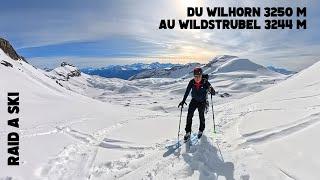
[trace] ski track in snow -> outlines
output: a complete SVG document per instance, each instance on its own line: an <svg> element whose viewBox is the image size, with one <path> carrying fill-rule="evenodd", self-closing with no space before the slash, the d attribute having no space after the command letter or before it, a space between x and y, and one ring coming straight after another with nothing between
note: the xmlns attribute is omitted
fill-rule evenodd
<svg viewBox="0 0 320 180"><path fill-rule="evenodd" d="M121 122L92 134L87 134L72 128L71 125L78 122L62 123L59 126L49 125L55 128L49 132L30 134L25 136L34 136L49 133L62 133L79 141L79 143L70 145L64 148L57 156L50 159L47 164L42 167L38 170L39 177L51 179L161 179L166 176L169 179L182 179L189 178L193 179L197 178L207 180L223 178L229 180L237 179L246 180L250 179L250 175L246 172L246 165L237 161L237 156L233 157L227 152L232 150L232 146L223 139L224 129L232 126L234 122L252 112L274 110L282 110L280 109L249 109L245 112L235 113L234 108L222 106L215 111L216 119L220 119L217 123L217 134L215 134L212 141L209 135L204 135L201 140L196 146L192 147L185 146L166 157L163 156L166 152L164 141L149 147L139 147L127 145L118 145L115 143L121 140L108 139L108 134L126 125L128 121ZM100 163L95 163L95 159L99 148L103 148L119 150L128 152L124 157L117 160ZM150 114L138 116L137 121L144 120L161 116L168 116L163 112L157 112L157 114ZM268 134L268 131L245 134L245 138L253 138L259 135ZM248 147L244 151L250 150L250 156L254 156L258 153ZM206 130L207 133L214 131L209 127ZM198 126L196 119L193 126ZM206 120L211 119L210 113Z"/></svg>
<svg viewBox="0 0 320 180"><path fill-rule="evenodd" d="M251 113L269 111L282 111L286 109L270 108L261 109L257 108L257 103L246 104L246 108L239 111L240 107L231 106L229 107L223 105L220 109L224 109L223 116L218 119L222 120L217 124L221 125L222 130L221 133L228 133L237 132L238 134L234 137L233 144L229 144L227 148L235 160L235 163L241 166L235 167L235 171L249 170L249 172L260 171L264 174L270 177L265 176L264 179L299 179L284 169L279 167L273 162L263 156L263 152L256 150L254 146L282 139L313 127L320 122L319 115L320 115L319 111L314 111L317 113L312 113L300 119L286 124L273 127L274 128L259 130L245 134L241 134L238 129L241 122L247 118L245 117ZM300 109L311 109L313 110L318 109L319 105L312 105L314 106L303 107ZM249 179L250 176L240 174L240 179ZM244 162L237 162L238 159ZM252 176L256 177L257 175Z"/></svg>
<svg viewBox="0 0 320 180"><path fill-rule="evenodd" d="M127 123L127 120L116 124L112 126L97 132L92 135L77 131L68 127L55 127L58 131L70 136L80 141L80 143L76 144L72 144L66 147L55 157L50 159L47 165L41 168L40 173L40 177L47 177L50 179L90 179L90 171L96 156L99 143L103 141L103 138L107 136L111 132Z"/></svg>
<svg viewBox="0 0 320 180"><path fill-rule="evenodd" d="M117 145L113 143L122 142L124 141L110 139L106 138L111 132L120 128L125 125L129 121L123 121L112 126L101 130L91 135L80 131L75 130L68 126L61 127L57 126L55 132L59 132L67 135L79 141L79 143L70 145L63 150L55 157L50 159L48 163L38 171L40 170L39 177L47 177L50 179L90 179L92 175L98 175L102 173L111 172L115 169L124 169L129 164L132 159L136 159L140 158L144 156L144 151L153 150L157 147L134 146L122 145ZM93 166L97 152L98 148L116 149L126 151L130 151L134 152L125 156L124 160L119 160L112 162L106 162L99 168ZM127 173L129 173L125 171L116 176L118 177ZM149 116L144 118L151 117Z"/></svg>
<svg viewBox="0 0 320 180"><path fill-rule="evenodd" d="M164 148L166 143L160 143L149 149L143 151L137 150L131 154L126 155L123 159L107 162L95 165L92 169L92 175L93 179L161 179L165 178L170 179L182 179L190 177L212 180L221 178L222 177L227 180L240 179L246 180L250 179L250 175L247 173L243 164L233 164L233 157L223 154L230 150L231 145L226 142L223 138L223 134L214 134L214 142L206 135L203 136L200 142L196 145L191 147L186 144L171 154L165 155L168 150ZM221 121L228 121L231 119L226 118L219 122L219 124L229 124ZM213 129L208 128L205 132L213 132ZM199 126L195 122L194 126ZM172 168L178 168L173 171ZM227 112L219 111L225 113Z"/></svg>
<svg viewBox="0 0 320 180"><path fill-rule="evenodd" d="M288 173L288 172L280 168L279 167L279 171L280 171L284 174L290 179L295 180L297 180L297 178L296 178Z"/></svg>
<svg viewBox="0 0 320 180"><path fill-rule="evenodd" d="M255 109L253 104L243 111L236 111L236 109L241 109L238 107L228 105L223 105L218 108L218 112L216 117L220 120L216 125L219 126L218 133L216 137L216 143L215 147L222 151L222 155L229 156L229 158L234 164L234 179L247 180L253 177L248 172L252 171L252 166L251 162L256 162L254 167L259 167L265 171L262 173L270 174L270 177L265 177L265 179L291 179L288 175L279 170L274 164L263 157L261 153L257 151L249 144L243 145L244 142L246 144L245 137L240 134L238 129L240 121L252 112L266 111L271 110L280 110L278 109ZM233 137L233 139L225 139L224 134L230 134L227 136ZM209 178L202 178L205 179L211 179ZM251 135L255 135L254 133ZM220 110L223 109L223 111ZM259 161L256 160L259 159Z"/></svg>
<svg viewBox="0 0 320 180"><path fill-rule="evenodd" d="M217 179L217 177L223 175L228 179L233 179L233 174L234 168L232 163L223 165L224 161L220 149L218 150L210 143L213 143L204 136L200 143L193 148L183 147L179 150L166 158L163 157L166 151L164 148L165 143L156 144L154 147L138 147L113 145L112 143L119 141L106 138L109 133L125 125L128 122L122 122L107 128L99 131L91 135L73 129L69 126L57 126L53 133L63 133L79 141L79 143L70 145L66 147L55 157L51 158L48 163L39 170L39 176L51 179L89 179L103 177L110 179L129 179L133 176L140 179L157 179L158 174L162 175L168 171L168 167L172 167L176 164L184 164L184 169L179 173L170 174L170 177L182 178L200 171L200 176L205 179ZM93 165L97 153L98 147L107 148L112 148L120 150L130 150L133 152L126 155L121 159L100 164ZM141 115L138 120L156 117L149 115L145 117ZM213 159L205 161L207 157L212 157ZM195 122L194 126L199 126ZM213 152L216 156L211 156ZM32 134L36 136L41 134ZM183 153L180 151L187 151ZM144 176L140 177L142 173Z"/></svg>
<svg viewBox="0 0 320 180"><path fill-rule="evenodd" d="M210 140L204 135L199 144L192 146L186 145L169 156L167 157L163 157L166 151L162 148L164 144L156 146L155 151L149 153L138 151L123 160L118 160L101 164L93 168L93 175L97 177L105 177L108 179L157 179L167 177L170 179L179 179L188 177L199 173L201 179L218 179L219 175L225 177L225 179L230 180L234 179L234 166L232 162L224 162L224 160L220 150L211 144ZM177 167L180 169L172 172L170 169Z"/></svg>
<svg viewBox="0 0 320 180"><path fill-rule="evenodd" d="M284 137L292 134L302 130L320 122L320 121L319 117L320 113L315 113L303 119L300 119L295 122L290 123L286 125L279 126L271 129L265 130L263 130L247 134L244 134L241 136L246 137L246 141L243 145L252 144L258 144L262 143L266 141L270 142L270 140L275 140L280 138L284 138Z"/></svg>
<svg viewBox="0 0 320 180"><path fill-rule="evenodd" d="M72 144L67 147L57 156L49 160L48 164L44 166L41 170L40 176L44 177L48 177L50 179L87 179L90 177L89 172L97 152L97 148L89 145L81 144Z"/></svg>

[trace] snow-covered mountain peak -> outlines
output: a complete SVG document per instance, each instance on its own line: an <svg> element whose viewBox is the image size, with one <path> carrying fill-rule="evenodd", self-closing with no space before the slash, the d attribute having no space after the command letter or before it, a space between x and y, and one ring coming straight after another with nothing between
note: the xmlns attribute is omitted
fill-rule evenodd
<svg viewBox="0 0 320 180"><path fill-rule="evenodd" d="M217 69L217 72L225 72L242 71L257 71L261 69L267 70L264 66L254 63L251 61L247 59L235 58L231 59L229 59Z"/></svg>
<svg viewBox="0 0 320 180"><path fill-rule="evenodd" d="M46 74L53 79L56 79L65 81L69 80L69 78L73 77L77 77L81 76L81 71L77 67L72 64L66 62L62 62L60 67L58 67L47 73Z"/></svg>
<svg viewBox="0 0 320 180"><path fill-rule="evenodd" d="M210 67L215 64L218 63L222 63L233 59L238 58L237 56L227 55L222 55L214 57L211 61L208 61L210 62L206 64L205 67Z"/></svg>
<svg viewBox="0 0 320 180"><path fill-rule="evenodd" d="M263 66L253 62L252 61L248 59L240 58L236 56L222 55L224 56L218 56L214 58L207 64L202 67L204 71L204 73L209 74L211 77L223 73L239 74L241 76L245 74L254 74L257 76L261 75L274 76L283 76L283 75L277 72L271 70Z"/></svg>

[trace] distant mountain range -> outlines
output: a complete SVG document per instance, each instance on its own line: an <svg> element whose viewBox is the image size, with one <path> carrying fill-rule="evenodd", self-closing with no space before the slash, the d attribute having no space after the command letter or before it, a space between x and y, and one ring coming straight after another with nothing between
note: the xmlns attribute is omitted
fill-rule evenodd
<svg viewBox="0 0 320 180"><path fill-rule="evenodd" d="M177 64L167 63L163 63L156 62L148 64L142 63L138 63L127 65L111 65L106 67L98 68L85 68L79 69L83 72L90 75L97 75L103 77L110 78L114 78L129 79L130 77L145 71L148 70L167 69L169 69L173 67L173 66L177 66Z"/></svg>
<svg viewBox="0 0 320 180"><path fill-rule="evenodd" d="M198 66L202 67L206 69L211 66L218 66L225 61L230 61L228 60L238 58L235 56L231 56L225 55L223 56L218 56L214 58L207 64L193 63L183 64L162 63L156 62L148 64L144 63L138 63L126 65L111 65L106 67L98 68L91 68L93 67L79 69L80 71L90 75L97 75L102 77L111 78L118 78L128 80L148 78L152 77L155 78L161 78L165 77L174 78L181 77L191 72L194 67ZM294 74L297 72L287 70L282 68L272 67L274 66L268 66L267 69L281 74L288 75ZM249 64L251 65L255 64L250 61L250 63L247 62L245 66Z"/></svg>
<svg viewBox="0 0 320 180"><path fill-rule="evenodd" d="M290 71L283 68L279 68L272 66L267 66L267 68L271 70L285 75L289 75L297 73L298 72L292 71Z"/></svg>
<svg viewBox="0 0 320 180"><path fill-rule="evenodd" d="M280 72L284 72L288 72L283 70L279 72L271 69L265 67L261 65L255 63L247 59L243 59L236 56L224 55L220 56L216 56L210 61L206 64L195 63L191 63L183 65L178 65L171 68L165 69L152 69L144 71L133 76L129 78L129 80L149 78L189 78L193 76L192 72L195 67L201 67L203 70L203 72L210 75L210 77L215 77L219 75L231 72L241 72L245 73L250 72L256 73L257 75L262 74L272 75L279 74L277 75L284 74Z"/></svg>
<svg viewBox="0 0 320 180"><path fill-rule="evenodd" d="M195 67L198 67L203 66L199 63L187 63L189 64L181 65L176 65L169 68L163 69L165 68L152 69L146 70L142 72L136 74L129 78L129 80L139 79L150 78L179 78L189 74L191 72L192 72Z"/></svg>

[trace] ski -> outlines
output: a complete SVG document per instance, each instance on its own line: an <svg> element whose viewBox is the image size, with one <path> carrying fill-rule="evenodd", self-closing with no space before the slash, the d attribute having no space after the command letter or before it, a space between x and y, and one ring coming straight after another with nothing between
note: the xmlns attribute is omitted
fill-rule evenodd
<svg viewBox="0 0 320 180"><path fill-rule="evenodd" d="M174 144L170 145L166 145L166 148L169 149L176 149L181 146L184 142L184 140L182 139L178 141Z"/></svg>
<svg viewBox="0 0 320 180"><path fill-rule="evenodd" d="M197 134L195 133L191 133L190 138L186 141L185 141L182 139L177 142L174 144L166 146L167 149L175 150L182 146L183 144L194 141L196 138L197 140Z"/></svg>
<svg viewBox="0 0 320 180"><path fill-rule="evenodd" d="M195 139L191 141L191 146L193 146L197 145L200 139L197 137Z"/></svg>
<svg viewBox="0 0 320 180"><path fill-rule="evenodd" d="M197 134L196 133L192 133L192 135L189 139L189 144L191 145L195 144L194 143L198 138L197 139Z"/></svg>

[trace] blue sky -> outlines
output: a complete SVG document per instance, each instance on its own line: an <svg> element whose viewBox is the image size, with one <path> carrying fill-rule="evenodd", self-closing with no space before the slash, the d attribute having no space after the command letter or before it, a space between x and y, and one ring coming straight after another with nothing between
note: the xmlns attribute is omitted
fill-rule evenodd
<svg viewBox="0 0 320 180"><path fill-rule="evenodd" d="M123 0L58 0L54 1L36 0L14 0L1 2L0 21L1 36L9 40L21 55L25 56L32 64L41 67L53 67L57 65L63 60L73 63L80 67L94 66L93 67L105 66L109 64L122 64L140 62L150 62L154 61L180 63L194 62L196 61L204 63L208 61L214 56L224 54L236 55L264 65L272 65L287 68L293 70L300 70L319 60L320 52L319 18L320 14L317 10L319 6L318 0L280 2L272 1L264 2L260 1L242 0L237 1L231 0L224 1L220 0ZM158 30L159 21L163 18L186 18L186 6L263 6L287 6L306 6L308 10L308 30L274 30L270 31L260 30L174 30Z"/></svg>

